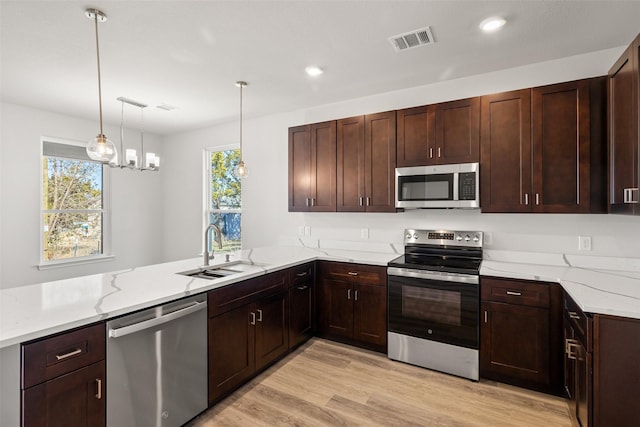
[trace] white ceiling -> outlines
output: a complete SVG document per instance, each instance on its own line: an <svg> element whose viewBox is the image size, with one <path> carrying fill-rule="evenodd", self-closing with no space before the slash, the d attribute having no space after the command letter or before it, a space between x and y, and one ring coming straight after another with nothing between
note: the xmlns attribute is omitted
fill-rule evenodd
<svg viewBox="0 0 640 427"><path fill-rule="evenodd" d="M543 61L626 45L639 33L640 1L338 1L52 1L0 1L1 100L97 121L97 79L93 22L83 15L87 6L101 9L109 18L99 26L105 123L120 124L120 104L115 98L124 96L150 105L145 110L145 131L168 134L238 119L239 91L234 82L241 79L249 83L243 94L245 118L303 108ZM389 42L388 37L431 25L436 44L396 53ZM490 15L503 15L509 20L504 30L487 36L478 29L478 23ZM314 63L327 70L320 78L307 77L303 68ZM161 102L179 107L170 112L154 108Z"/></svg>

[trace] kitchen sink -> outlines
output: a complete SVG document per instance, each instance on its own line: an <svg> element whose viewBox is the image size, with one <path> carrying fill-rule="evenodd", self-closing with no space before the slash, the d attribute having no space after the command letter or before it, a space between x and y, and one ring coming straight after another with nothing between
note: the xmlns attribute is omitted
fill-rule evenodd
<svg viewBox="0 0 640 427"><path fill-rule="evenodd" d="M232 276L236 274L254 271L260 268L261 264L254 263L250 261L242 260L210 266L205 266L190 270L179 272L177 274L211 280Z"/></svg>

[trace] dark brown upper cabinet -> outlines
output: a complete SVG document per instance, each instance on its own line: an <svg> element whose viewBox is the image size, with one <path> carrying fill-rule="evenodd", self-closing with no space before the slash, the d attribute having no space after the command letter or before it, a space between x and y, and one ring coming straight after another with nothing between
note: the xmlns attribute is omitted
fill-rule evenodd
<svg viewBox="0 0 640 427"><path fill-rule="evenodd" d="M484 212L586 213L604 211L604 126L603 111L604 79L598 78L545 86L482 97L481 143L482 149L481 172L481 206Z"/></svg>
<svg viewBox="0 0 640 427"><path fill-rule="evenodd" d="M640 161L640 133L639 129L640 113L640 36L639 34L612 67L608 74L609 165L609 213L640 215L640 171L638 165Z"/></svg>
<svg viewBox="0 0 640 427"><path fill-rule="evenodd" d="M419 107L411 108L398 111L397 142L397 167L479 162L480 97L460 100Z"/></svg>
<svg viewBox="0 0 640 427"><path fill-rule="evenodd" d="M336 210L336 121L325 122L289 128L289 211L302 212L306 211L329 212Z"/></svg>
<svg viewBox="0 0 640 427"><path fill-rule="evenodd" d="M395 194L394 177L396 161L396 111L386 112L337 120L337 211L348 212L395 212Z"/></svg>

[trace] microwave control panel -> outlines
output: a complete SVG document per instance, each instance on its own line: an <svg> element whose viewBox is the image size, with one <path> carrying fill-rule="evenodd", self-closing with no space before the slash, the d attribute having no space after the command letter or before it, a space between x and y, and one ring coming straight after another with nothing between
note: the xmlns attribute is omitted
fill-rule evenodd
<svg viewBox="0 0 640 427"><path fill-rule="evenodd" d="M458 192L458 196L459 200L476 200L476 172L459 172Z"/></svg>

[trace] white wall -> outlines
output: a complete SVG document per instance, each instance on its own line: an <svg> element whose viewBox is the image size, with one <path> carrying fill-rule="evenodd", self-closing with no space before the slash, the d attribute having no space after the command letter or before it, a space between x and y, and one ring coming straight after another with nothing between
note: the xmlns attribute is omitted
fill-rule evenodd
<svg viewBox="0 0 640 427"><path fill-rule="evenodd" d="M0 284L0 288L5 288L125 268L158 262L161 258L162 250L164 222L162 207L162 170L156 173L111 169L112 247L116 259L109 261L40 271L35 267L39 262L40 235L42 229L40 207L41 136L46 136L86 142L97 134L97 121L83 120L12 104L3 103L1 111L0 168L0 185L2 202L0 206L0 237L2 242ZM145 134L145 146L162 156L160 138L150 134ZM119 126L105 126L105 132L114 142L119 141ZM124 140L139 141L138 131L126 131Z"/></svg>
<svg viewBox="0 0 640 427"><path fill-rule="evenodd" d="M635 218L614 215L484 214L477 211L447 210L423 210L392 214L327 213L288 213L287 208L287 164L288 160L287 129L291 126L499 92L603 75L625 48L621 47L603 51L481 75L362 98L315 108L245 120L243 141L245 161L252 171L243 183L243 246L249 248L281 243L296 243L301 240L307 244L328 247L344 246L346 241L358 246L364 242L373 250L389 249L389 243L401 244L404 227L468 229L490 231L492 243L486 248L501 250L541 251L559 253L578 253L578 235L592 236L593 251L587 254L609 256L640 256L640 242L636 239L629 239L631 235L640 236L640 222ZM201 251L202 215L201 187L202 167L202 152L204 147L237 143L237 122L166 137L164 149L168 159L179 160L165 175L165 214L168 221L165 237L165 260L190 257ZM300 226L308 226L312 235L300 239L298 235ZM360 239L361 228L368 228L369 239ZM201 183L197 191L184 191L195 183ZM251 96L249 90L245 95L248 104Z"/></svg>

